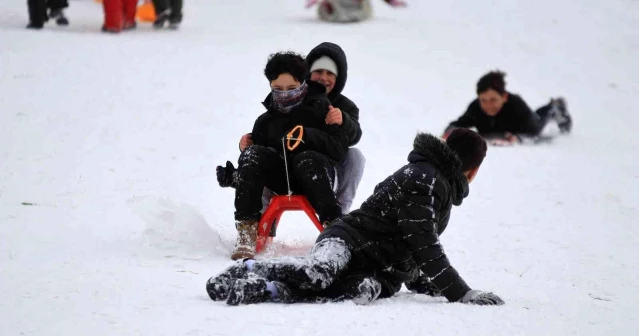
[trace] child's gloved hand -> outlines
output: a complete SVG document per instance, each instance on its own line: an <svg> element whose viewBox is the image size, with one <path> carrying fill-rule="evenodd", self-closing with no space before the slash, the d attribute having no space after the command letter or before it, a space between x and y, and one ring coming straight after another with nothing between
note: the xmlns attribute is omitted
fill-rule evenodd
<svg viewBox="0 0 639 336"><path fill-rule="evenodd" d="M502 305L505 303L501 298L494 294L489 292L485 292L477 290L471 290L464 295L464 296L460 301L461 303L481 305Z"/></svg>
<svg viewBox="0 0 639 336"><path fill-rule="evenodd" d="M217 180L221 188L231 187L236 169L230 161L227 161L225 167L217 166L216 169Z"/></svg>

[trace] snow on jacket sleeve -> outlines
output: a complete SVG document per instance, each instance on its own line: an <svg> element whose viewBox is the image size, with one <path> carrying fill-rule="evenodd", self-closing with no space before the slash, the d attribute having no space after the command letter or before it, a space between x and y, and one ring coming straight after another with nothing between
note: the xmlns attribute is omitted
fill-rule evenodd
<svg viewBox="0 0 639 336"><path fill-rule="evenodd" d="M429 174L422 171L413 165L408 165L405 170L395 177L399 192L394 201L397 211L398 224L404 239L407 243L419 268L442 293L449 301L454 302L462 298L470 289L455 269L451 265L440 242L438 234L439 209L445 201L440 198L448 196L442 183L438 183L437 179Z"/></svg>

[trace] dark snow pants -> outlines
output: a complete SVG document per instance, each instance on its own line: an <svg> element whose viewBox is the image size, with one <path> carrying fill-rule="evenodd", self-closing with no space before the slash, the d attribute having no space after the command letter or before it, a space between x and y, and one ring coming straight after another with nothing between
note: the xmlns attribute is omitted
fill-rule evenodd
<svg viewBox="0 0 639 336"><path fill-rule="evenodd" d="M316 303L337 302L354 299L363 295L369 294L371 300L377 298L380 294L382 284L369 272L358 270L353 270L351 251L345 242L341 238L329 237L320 240L316 243L307 257L283 257L267 260L255 260L251 271L270 281L280 282L277 301L287 303ZM373 294L369 291L377 291Z"/></svg>
<svg viewBox="0 0 639 336"><path fill-rule="evenodd" d="M248 147L240 156L235 181L236 188L235 201L235 219L239 221L252 220L259 220L261 216L262 204L262 197L264 186L278 194L285 196L288 192L286 172L284 159L276 152L266 147L254 145ZM320 222L329 221L338 218L341 214L341 209L332 188L335 175L334 164L324 155L314 151L304 151L287 156L289 177L291 189L294 194L305 195L319 216Z"/></svg>
<svg viewBox="0 0 639 336"><path fill-rule="evenodd" d="M63 9L69 6L67 0L28 0L29 19L31 23L40 25L48 20L48 16L47 9L54 11Z"/></svg>
<svg viewBox="0 0 639 336"><path fill-rule="evenodd" d="M344 241L338 238L329 238L316 242L308 256L302 257L282 257L264 260L255 260L252 271L270 281L278 281L283 283L292 288L318 292L326 289L346 270L351 259L351 253Z"/></svg>
<svg viewBox="0 0 639 336"><path fill-rule="evenodd" d="M538 108L535 112L535 114L537 117L536 134L534 135L539 135L544 129L548 121L552 119L550 113L551 109L553 109L553 108L552 104L548 104Z"/></svg>
<svg viewBox="0 0 639 336"><path fill-rule="evenodd" d="M533 120L530 122L532 123L530 133L524 134L517 134L521 141L526 141L526 139L535 139L541 136L541 135L548 123L554 119L553 114L557 112L552 110L555 108L551 103L540 107L533 112ZM488 140L500 140L505 138L505 132L498 132L496 133L483 133L482 136Z"/></svg>
<svg viewBox="0 0 639 336"><path fill-rule="evenodd" d="M156 16L158 16L164 12L168 12L170 22L177 22L177 23L181 22L183 17L182 10L183 4L183 0L153 0L154 8L155 8Z"/></svg>

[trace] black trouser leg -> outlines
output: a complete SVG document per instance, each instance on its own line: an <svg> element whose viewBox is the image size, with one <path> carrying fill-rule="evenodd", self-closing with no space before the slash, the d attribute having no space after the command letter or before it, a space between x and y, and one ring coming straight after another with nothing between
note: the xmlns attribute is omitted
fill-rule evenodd
<svg viewBox="0 0 639 336"><path fill-rule="evenodd" d="M156 15L157 16L159 16L164 12L169 9L169 0L152 0L154 7Z"/></svg>
<svg viewBox="0 0 639 336"><path fill-rule="evenodd" d="M535 111L535 113L538 117L537 122L537 131L535 135L539 135L542 131L548 122L548 121L552 119L551 113L550 112L553 107L551 103L546 105L542 106Z"/></svg>
<svg viewBox="0 0 639 336"><path fill-rule="evenodd" d="M299 192L307 197L310 203L318 214L321 222L330 221L335 219L341 216L342 212L332 188L333 182L335 178L335 172L334 167L326 156L317 152L311 151L304 151L294 156L292 169L296 180L296 185L299 186Z"/></svg>
<svg viewBox="0 0 639 336"><path fill-rule="evenodd" d="M47 3L47 7L51 10L53 11L65 9L65 8L69 7L68 0L48 0Z"/></svg>
<svg viewBox="0 0 639 336"><path fill-rule="evenodd" d="M27 1L29 13L29 20L31 24L37 25L41 25L45 23L48 19L47 12L47 5L46 0L29 0Z"/></svg>
<svg viewBox="0 0 639 336"><path fill-rule="evenodd" d="M170 18L170 22L175 23L179 23L182 21L183 15L182 10L183 4L183 0L172 0L170 1L171 13Z"/></svg>
<svg viewBox="0 0 639 336"><path fill-rule="evenodd" d="M287 187L286 180L286 176L283 158L277 153L265 147L253 145L249 147L240 155L236 177L235 210L235 219L239 221L250 220L259 220L261 216L262 204L262 197L264 186L278 193L286 193Z"/></svg>
<svg viewBox="0 0 639 336"><path fill-rule="evenodd" d="M310 253L309 257L285 257L267 260L258 260L254 263L252 271L270 281L278 281L284 283L294 291L300 290L321 291L329 287L348 266L351 258L351 253L344 241L338 238L326 238L316 243Z"/></svg>

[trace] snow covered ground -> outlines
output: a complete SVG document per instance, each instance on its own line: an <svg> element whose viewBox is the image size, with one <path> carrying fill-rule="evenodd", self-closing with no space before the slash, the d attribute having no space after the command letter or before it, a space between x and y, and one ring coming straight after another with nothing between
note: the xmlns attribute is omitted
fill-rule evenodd
<svg viewBox="0 0 639 336"><path fill-rule="evenodd" d="M636 134L639 87L639 2L629 0L451 1L409 1L409 7L398 11L374 0L376 18L357 25L332 25L316 22L314 11L304 10L302 0L235 1L185 0L185 21L180 31L154 31L145 23L137 31L116 36L101 34L102 8L91 1L71 1L69 28L48 26L42 31L26 31L27 13L25 1L3 0L0 9L0 335L403 335L639 335L636 313L639 306L639 230L635 222L639 215L639 139ZM359 146L369 159L355 207L371 193L374 185L404 163L417 130L438 133L464 110L473 97L475 81L488 69L505 69L510 90L520 94L534 107L545 104L551 96L565 95L574 118L574 133L545 146L491 149L464 205L455 209L442 241L453 263L472 288L494 291L508 302L503 307L479 307L448 303L406 292L363 308L353 304L295 305L268 304L236 307L210 301L204 289L206 280L226 267L234 236L232 190L217 187L214 166L237 159L239 137L250 130L269 88L261 72L268 54L286 48L305 53L324 40L341 44L351 63L345 94L359 105L364 136ZM281 224L275 254L303 254L318 233L301 214L286 214Z"/></svg>

